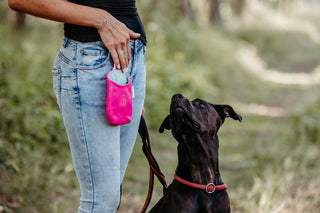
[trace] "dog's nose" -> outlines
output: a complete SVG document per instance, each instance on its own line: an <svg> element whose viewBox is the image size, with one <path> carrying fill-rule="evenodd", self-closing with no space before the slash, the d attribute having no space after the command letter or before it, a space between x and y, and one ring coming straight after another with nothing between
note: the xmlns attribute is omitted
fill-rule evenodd
<svg viewBox="0 0 320 213"><path fill-rule="evenodd" d="M172 101L175 101L186 98L181 94L175 94L174 96L173 94Z"/></svg>

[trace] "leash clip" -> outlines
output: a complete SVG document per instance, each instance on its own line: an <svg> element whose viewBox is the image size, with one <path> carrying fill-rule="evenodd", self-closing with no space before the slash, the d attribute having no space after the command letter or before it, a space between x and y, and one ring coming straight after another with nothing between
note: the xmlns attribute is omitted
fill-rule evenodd
<svg viewBox="0 0 320 213"><path fill-rule="evenodd" d="M216 189L216 187L214 183L210 183L206 185L205 189L207 193L212 194Z"/></svg>

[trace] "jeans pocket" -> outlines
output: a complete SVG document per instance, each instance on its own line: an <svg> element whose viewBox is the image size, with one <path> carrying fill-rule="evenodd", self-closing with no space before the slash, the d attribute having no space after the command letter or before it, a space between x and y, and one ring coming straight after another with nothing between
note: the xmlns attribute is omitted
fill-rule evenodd
<svg viewBox="0 0 320 213"><path fill-rule="evenodd" d="M88 46L90 47L86 47L80 50L80 67L87 69L93 68L94 69L100 66L101 66L107 62L109 58L109 51L102 47L98 46Z"/></svg>
<svg viewBox="0 0 320 213"><path fill-rule="evenodd" d="M57 103L60 109L61 109L61 69L59 69L55 67L54 67L52 71L53 77L53 87L55 95L56 95Z"/></svg>

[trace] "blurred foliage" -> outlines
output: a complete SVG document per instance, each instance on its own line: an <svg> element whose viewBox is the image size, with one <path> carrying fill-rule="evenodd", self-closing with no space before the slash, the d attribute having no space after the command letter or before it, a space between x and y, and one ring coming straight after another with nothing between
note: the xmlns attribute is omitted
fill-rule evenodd
<svg viewBox="0 0 320 213"><path fill-rule="evenodd" d="M318 100L318 101L311 105L304 108L298 113L292 116L292 124L293 136L294 140L295 140L301 143L311 143L318 144L320 140L320 100Z"/></svg>
<svg viewBox="0 0 320 213"><path fill-rule="evenodd" d="M57 161L57 158L63 158L70 160L66 135L60 112L58 110L51 83L50 72L55 51L59 44L57 40L50 43L42 36L42 32L46 32L54 37L56 36L57 29L52 31L49 27L38 28L39 32L35 32L32 27L28 27L19 32L13 30L7 25L1 25L0 30L0 109L0 193L4 201L0 199L0 203L5 202L14 209L21 205L39 201L39 204L44 205L42 212L46 212L44 209L48 207L44 204L48 201L48 191L55 185L49 184L52 176L67 175L65 169L67 161ZM24 196L27 194L32 194L35 189L39 192L32 196ZM7 183L12 181L14 177L14 185L10 186ZM25 212L33 212L29 206ZM20 36L24 34L24 39ZM38 45L42 45L39 49Z"/></svg>
<svg viewBox="0 0 320 213"><path fill-rule="evenodd" d="M276 29L272 31L260 26L249 27L251 28L244 27L240 28L235 34L239 38L258 48L258 52L271 68L279 69L285 72L311 72L317 67L319 63L319 59L318 54L320 50L320 47L317 43L317 41L312 41L307 33L300 32L294 32L290 30L285 31L280 29ZM303 50L305 54L301 55L301 50Z"/></svg>
<svg viewBox="0 0 320 213"><path fill-rule="evenodd" d="M1 96L0 103L1 109L0 114L1 118L0 125L0 136L10 142L14 142L19 149L29 148L34 149L37 141L53 144L63 141L56 132L64 132L60 114L56 109L54 93L50 90L51 86L51 82L47 71L51 69L52 59L52 55L45 54L41 54L37 57L33 57L37 50L29 47L35 45L31 43L22 43L23 40L18 39L18 35L14 35L15 31L5 35L3 30L0 35L2 47L0 51L0 68L1 72L0 81L0 92ZM60 143L56 148L49 146L50 148L59 150ZM28 144L28 146L24 146L21 144Z"/></svg>

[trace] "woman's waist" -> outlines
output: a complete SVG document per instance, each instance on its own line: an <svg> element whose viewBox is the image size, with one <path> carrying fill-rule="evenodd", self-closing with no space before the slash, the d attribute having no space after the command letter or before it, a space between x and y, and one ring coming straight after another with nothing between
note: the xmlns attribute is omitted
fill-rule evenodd
<svg viewBox="0 0 320 213"><path fill-rule="evenodd" d="M97 29L96 28L77 25L69 24L64 24L64 33L65 37L71 38L71 39L83 42L85 42L100 41L101 39ZM137 33L140 33L141 35L139 39L146 45L147 41L146 40L146 35L144 29L144 28L138 15L136 16L116 16L117 19L121 22L125 24L128 28Z"/></svg>

